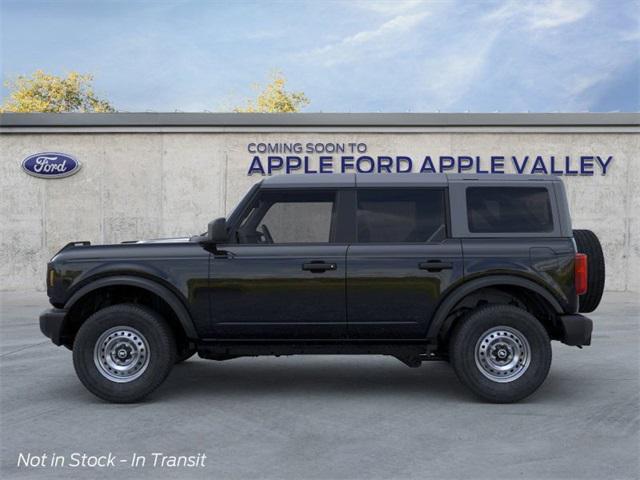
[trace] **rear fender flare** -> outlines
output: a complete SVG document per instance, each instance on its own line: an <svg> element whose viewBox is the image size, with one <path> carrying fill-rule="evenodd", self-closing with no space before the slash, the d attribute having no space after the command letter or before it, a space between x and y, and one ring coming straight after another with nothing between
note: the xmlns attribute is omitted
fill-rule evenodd
<svg viewBox="0 0 640 480"><path fill-rule="evenodd" d="M525 278L508 275L493 275L493 276L472 280L461 285L447 295L437 308L432 321L429 326L427 334L427 339L432 340L436 340L451 310L466 296L482 288L504 285L519 287L529 290L540 295L551 305L555 312L559 314L563 313L563 309L557 298L549 291L545 288L534 282Z"/></svg>

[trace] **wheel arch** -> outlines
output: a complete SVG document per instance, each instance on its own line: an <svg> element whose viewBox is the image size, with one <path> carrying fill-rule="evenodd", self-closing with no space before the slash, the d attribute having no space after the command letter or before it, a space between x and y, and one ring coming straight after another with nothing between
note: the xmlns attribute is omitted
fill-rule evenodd
<svg viewBox="0 0 640 480"><path fill-rule="evenodd" d="M447 294L438 306L427 331L427 339L437 342L440 335L444 328L450 327L448 320L455 309L462 301L484 289L492 288L499 289L517 289L524 292L528 292L541 299L545 303L545 307L554 314L561 314L563 309L559 301L549 290L529 279L517 276L509 275L493 275L488 277L479 278L463 283Z"/></svg>
<svg viewBox="0 0 640 480"><path fill-rule="evenodd" d="M74 334L73 329L77 329L82 322L75 317L87 301L101 292L112 292L116 289L126 289L127 293L133 294L143 292L160 302L164 309L168 309L172 318L167 319L177 333L182 333L186 339L197 339L197 333L190 313L178 295L165 286L151 279L130 275L112 275L93 280L81 287L71 295L65 304L65 308L68 312L63 329L71 333L71 342ZM65 335L69 339L69 333Z"/></svg>

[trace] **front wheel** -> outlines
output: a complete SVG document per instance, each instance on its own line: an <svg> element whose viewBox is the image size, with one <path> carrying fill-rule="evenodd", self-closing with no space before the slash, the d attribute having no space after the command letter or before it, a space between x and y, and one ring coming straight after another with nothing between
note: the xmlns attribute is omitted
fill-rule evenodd
<svg viewBox="0 0 640 480"><path fill-rule="evenodd" d="M170 328L162 317L152 310L133 304L118 304L100 310L92 315L83 323L76 336L73 347L73 362L77 375L86 388L98 397L114 403L128 403L140 400L157 388L168 375L174 363L176 354L175 342Z"/></svg>
<svg viewBox="0 0 640 480"><path fill-rule="evenodd" d="M496 403L509 403L518 401L528 396L538 389L548 375L552 354L549 336L539 321L526 311L511 305L489 305L477 309L464 318L454 331L450 344L450 357L452 365L459 379L476 394L486 400Z"/></svg>

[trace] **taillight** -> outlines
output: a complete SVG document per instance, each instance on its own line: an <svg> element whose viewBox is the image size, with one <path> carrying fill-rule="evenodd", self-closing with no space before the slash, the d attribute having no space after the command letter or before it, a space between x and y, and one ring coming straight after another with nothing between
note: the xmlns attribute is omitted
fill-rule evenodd
<svg viewBox="0 0 640 480"><path fill-rule="evenodd" d="M584 295L587 291L587 282L588 278L587 261L587 255L581 253L575 254L575 259L574 263L575 267L575 290L577 295Z"/></svg>

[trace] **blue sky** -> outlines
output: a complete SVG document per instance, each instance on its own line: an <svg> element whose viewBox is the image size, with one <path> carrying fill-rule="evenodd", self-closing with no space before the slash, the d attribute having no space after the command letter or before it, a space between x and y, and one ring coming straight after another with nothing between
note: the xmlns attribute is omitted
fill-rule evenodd
<svg viewBox="0 0 640 480"><path fill-rule="evenodd" d="M473 112L640 111L640 0L465 1L375 0L331 1L208 1L204 0L110 1L58 1L0 0L2 79L39 69L58 74L71 70L94 73L96 91L122 111L227 111L255 93L252 84L267 82L271 71L283 71L291 90L303 90L312 101L306 111L344 112L469 111Z"/></svg>

